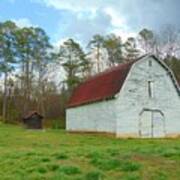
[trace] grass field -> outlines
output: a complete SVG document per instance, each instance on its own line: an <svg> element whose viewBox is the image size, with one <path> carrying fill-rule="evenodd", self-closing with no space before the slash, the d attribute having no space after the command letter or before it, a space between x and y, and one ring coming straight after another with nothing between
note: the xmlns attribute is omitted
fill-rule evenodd
<svg viewBox="0 0 180 180"><path fill-rule="evenodd" d="M36 131L26 130L19 127L8 125L4 125L0 124L0 179L22 180L37 179L64 180L68 179L79 180L99 180L103 179L112 180L137 180L141 179L146 180L164 180L168 179L173 180L180 180L180 139L149 140L127 139L129 140L115 139L116 138L100 135L74 134L69 134L62 130L56 130Z"/></svg>

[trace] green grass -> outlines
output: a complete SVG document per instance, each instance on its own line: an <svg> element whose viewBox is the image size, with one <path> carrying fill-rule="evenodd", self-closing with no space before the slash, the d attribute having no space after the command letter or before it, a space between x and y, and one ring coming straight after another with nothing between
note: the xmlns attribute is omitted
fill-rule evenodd
<svg viewBox="0 0 180 180"><path fill-rule="evenodd" d="M22 128L10 125L6 125L0 124L0 179L3 180L13 179L22 180L67 180L142 180L179 180L180 174L180 139L128 139L117 139L109 136L94 134L71 134L61 130L52 130L40 131L26 130Z"/></svg>

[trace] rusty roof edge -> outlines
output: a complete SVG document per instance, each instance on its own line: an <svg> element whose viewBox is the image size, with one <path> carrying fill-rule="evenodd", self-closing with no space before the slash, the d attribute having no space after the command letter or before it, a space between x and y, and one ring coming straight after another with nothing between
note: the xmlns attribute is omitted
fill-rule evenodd
<svg viewBox="0 0 180 180"><path fill-rule="evenodd" d="M105 98L101 98L94 100L86 102L79 104L75 105L77 104L71 105L70 105L66 107L67 109L74 108L81 106L84 106L89 104L93 104L99 102L108 101L116 98L115 95L119 93L115 93L114 95L109 96Z"/></svg>

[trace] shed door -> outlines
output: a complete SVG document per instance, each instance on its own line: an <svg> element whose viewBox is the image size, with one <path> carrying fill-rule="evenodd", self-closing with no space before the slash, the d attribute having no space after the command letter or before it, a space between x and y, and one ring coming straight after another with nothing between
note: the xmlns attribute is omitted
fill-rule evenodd
<svg viewBox="0 0 180 180"><path fill-rule="evenodd" d="M163 113L159 110L143 110L141 114L140 112L140 119L139 128L140 136L146 138L160 137L164 137L165 135L165 119Z"/></svg>

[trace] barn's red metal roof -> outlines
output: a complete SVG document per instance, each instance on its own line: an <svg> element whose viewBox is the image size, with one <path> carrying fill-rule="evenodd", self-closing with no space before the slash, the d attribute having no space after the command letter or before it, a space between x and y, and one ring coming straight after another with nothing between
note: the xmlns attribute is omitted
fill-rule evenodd
<svg viewBox="0 0 180 180"><path fill-rule="evenodd" d="M125 64L121 64L117 66L98 74L90 78L78 86L74 91L69 101L68 106L69 107L73 107L85 104L110 98L112 97L120 91L127 76L131 67L136 61L132 61L130 62Z"/></svg>

